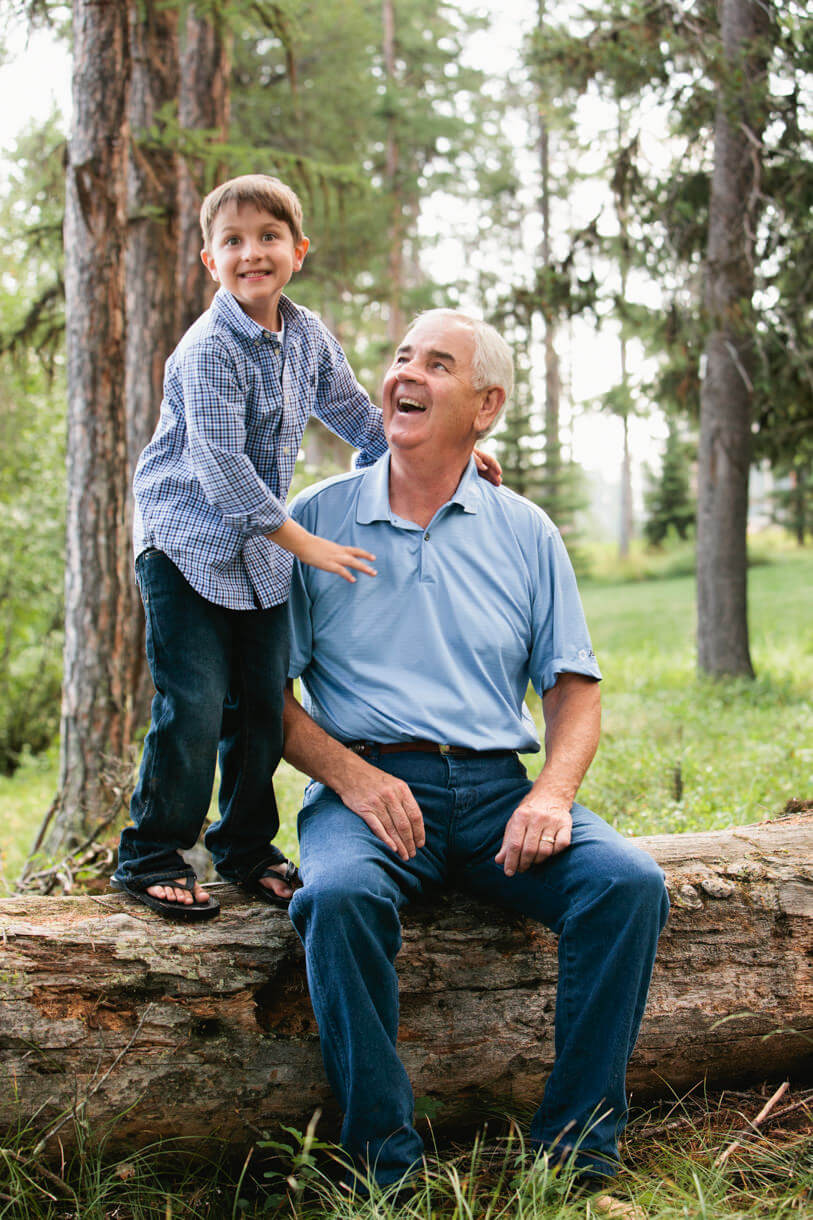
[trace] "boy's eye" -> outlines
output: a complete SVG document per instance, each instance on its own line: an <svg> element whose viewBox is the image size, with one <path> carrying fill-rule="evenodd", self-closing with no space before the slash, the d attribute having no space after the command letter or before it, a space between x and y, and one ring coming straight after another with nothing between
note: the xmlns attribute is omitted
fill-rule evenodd
<svg viewBox="0 0 813 1220"><path fill-rule="evenodd" d="M263 241L273 241L277 239L278 235L273 232L266 232L263 236Z"/></svg>
<svg viewBox="0 0 813 1220"><path fill-rule="evenodd" d="M231 235L225 239L225 243L227 246L231 246L239 244L239 238L235 235Z"/></svg>

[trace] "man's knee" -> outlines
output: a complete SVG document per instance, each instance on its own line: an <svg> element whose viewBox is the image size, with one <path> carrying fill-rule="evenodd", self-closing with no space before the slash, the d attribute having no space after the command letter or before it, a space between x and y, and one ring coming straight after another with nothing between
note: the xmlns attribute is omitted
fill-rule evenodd
<svg viewBox="0 0 813 1220"><path fill-rule="evenodd" d="M308 932L315 933L322 931L329 938L341 939L345 937L364 939L368 933L380 937L384 934L388 940L400 936L400 922L394 898L377 873L358 868L352 870L337 868L305 872L303 887L295 892L289 908L291 920L302 937Z"/></svg>
<svg viewBox="0 0 813 1220"><path fill-rule="evenodd" d="M603 882L612 901L619 907L635 913L638 918L647 920L657 925L659 931L663 928L670 909L663 871L647 853L630 845L626 850L616 853L607 863L604 873L596 877L599 883Z"/></svg>

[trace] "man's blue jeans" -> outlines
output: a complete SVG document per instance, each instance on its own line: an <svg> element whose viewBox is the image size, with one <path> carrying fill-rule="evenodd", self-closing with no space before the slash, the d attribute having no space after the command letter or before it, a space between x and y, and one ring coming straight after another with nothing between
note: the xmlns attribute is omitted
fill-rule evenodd
<svg viewBox="0 0 813 1220"><path fill-rule="evenodd" d="M269 844L280 827L272 780L282 752L282 706L289 651L287 605L267 609L231 610L208 602L192 588L164 553L151 548L137 557L136 574L145 608L147 656L156 691L138 782L130 805L133 824L121 834L117 878L148 874L184 875L185 865L179 852L194 846L210 805L218 751L221 771L220 820L208 829L205 840L219 874L236 881L262 859L279 860L283 855Z"/></svg>
<svg viewBox="0 0 813 1220"><path fill-rule="evenodd" d="M555 1063L530 1129L531 1146L567 1154L586 1131L574 1159L579 1170L613 1174L618 1168L617 1137L626 1119L625 1074L645 1006L658 938L669 910L661 868L589 810L574 804L572 847L544 863L509 879L494 862L509 817L531 787L517 756L466 759L412 752L371 756L370 762L408 782L425 818L426 844L409 863L401 861L324 785L310 784L299 820L303 888L293 896L290 916L305 946L309 985L328 1078L344 1113L342 1143L357 1165L370 1167L381 1185L399 1180L422 1157L422 1142L413 1125L413 1093L397 1053L398 985L394 963L401 943L399 908L430 886L445 882L541 922L558 934L559 971L555 1023Z"/></svg>

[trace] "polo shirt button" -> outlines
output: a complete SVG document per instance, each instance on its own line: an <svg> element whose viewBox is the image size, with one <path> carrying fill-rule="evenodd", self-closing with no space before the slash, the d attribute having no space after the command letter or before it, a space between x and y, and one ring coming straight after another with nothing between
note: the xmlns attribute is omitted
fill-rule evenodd
<svg viewBox="0 0 813 1220"><path fill-rule="evenodd" d="M431 536L429 532L426 532L424 536L424 541L429 541Z"/></svg>

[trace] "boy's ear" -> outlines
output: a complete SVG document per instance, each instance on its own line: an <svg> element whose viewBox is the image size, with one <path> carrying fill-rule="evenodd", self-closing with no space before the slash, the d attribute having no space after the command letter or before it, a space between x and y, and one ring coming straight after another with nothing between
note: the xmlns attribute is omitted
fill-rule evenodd
<svg viewBox="0 0 813 1220"><path fill-rule="evenodd" d="M211 255L204 246L200 253L201 260L209 272L215 282L219 282L219 278L216 269L215 261L212 255Z"/></svg>
<svg viewBox="0 0 813 1220"><path fill-rule="evenodd" d="M294 271L299 271L302 266L310 244L309 239L303 236L301 242L295 244L294 249Z"/></svg>

